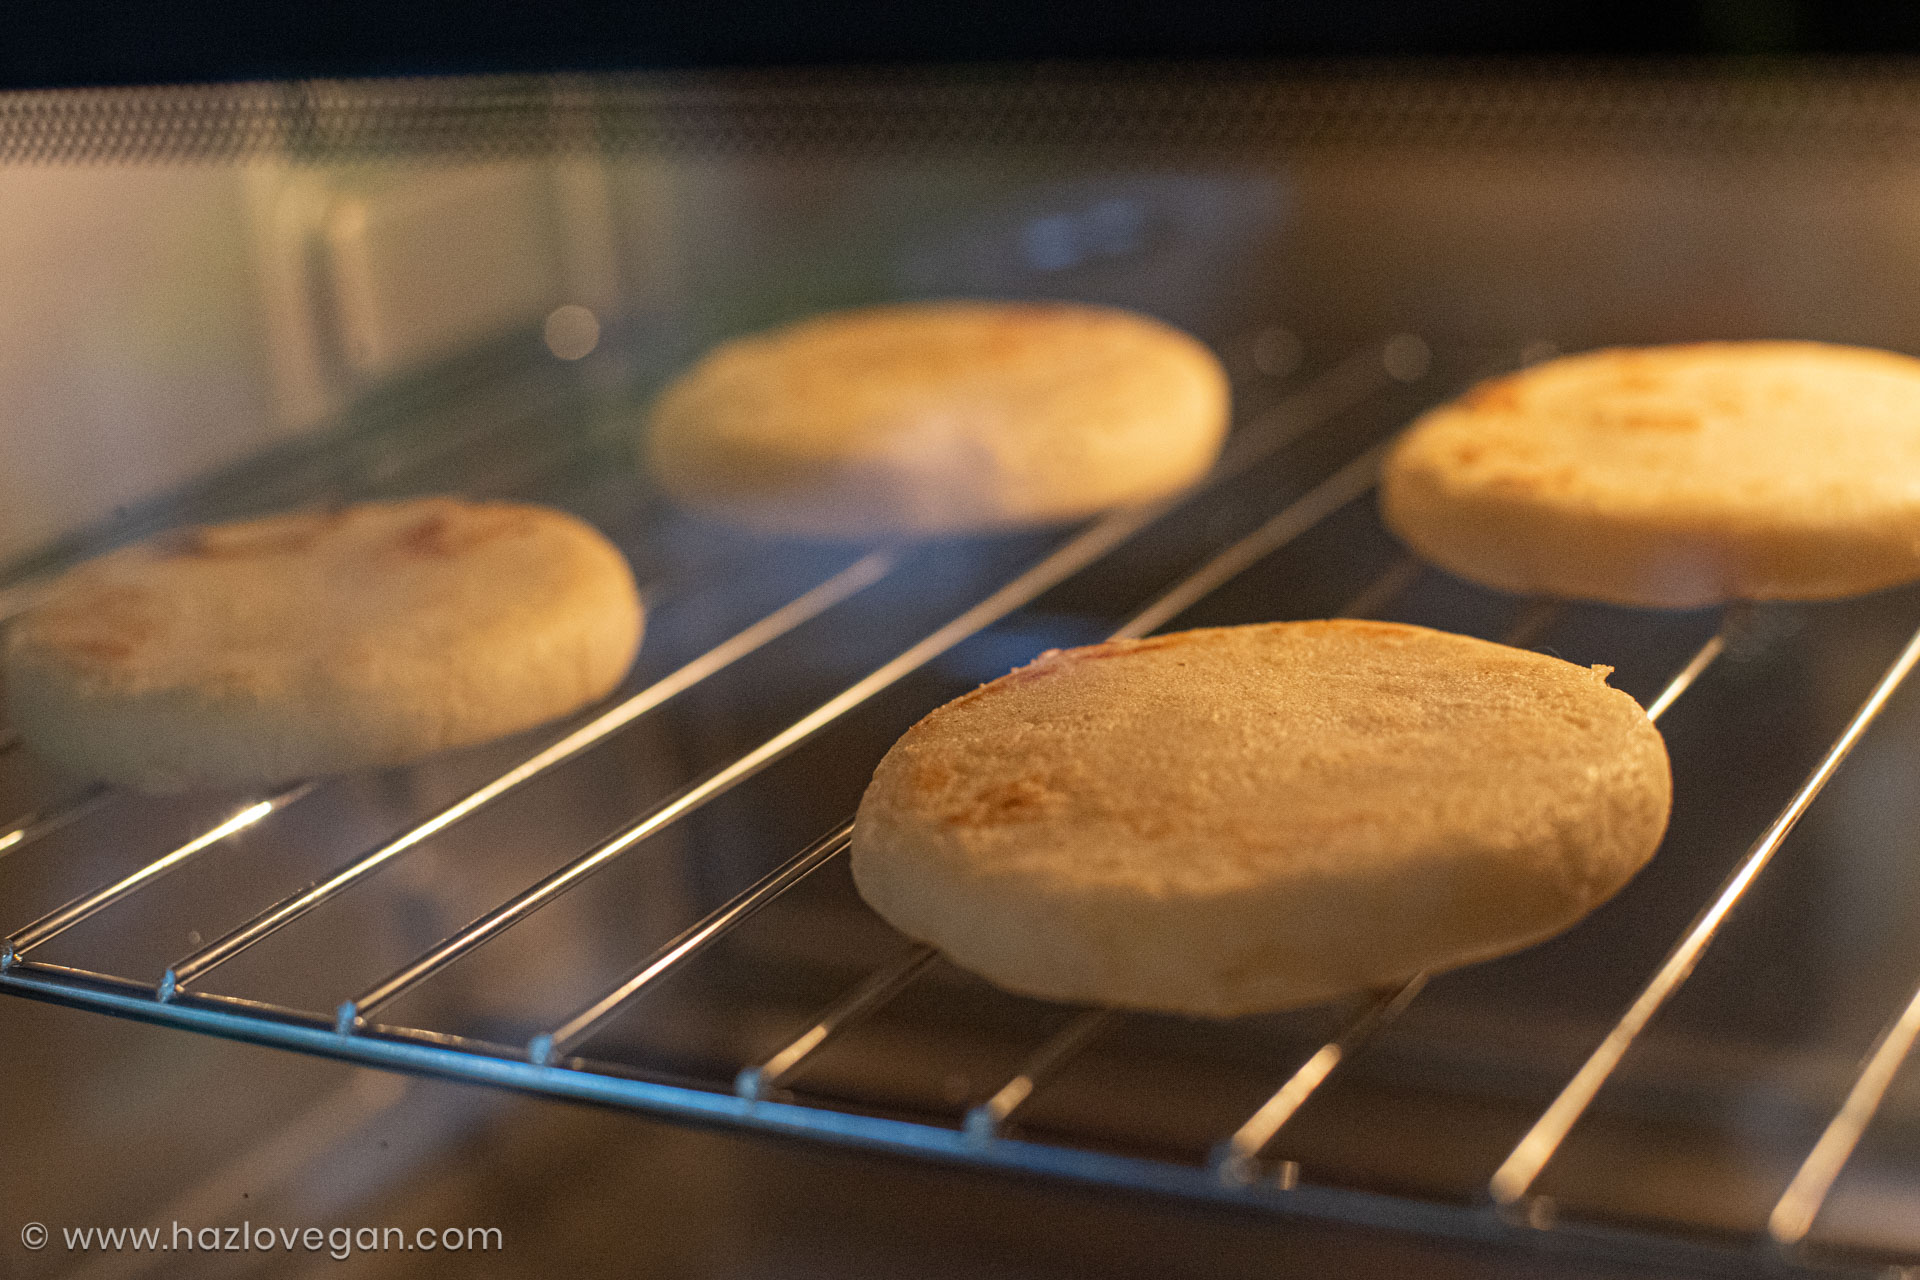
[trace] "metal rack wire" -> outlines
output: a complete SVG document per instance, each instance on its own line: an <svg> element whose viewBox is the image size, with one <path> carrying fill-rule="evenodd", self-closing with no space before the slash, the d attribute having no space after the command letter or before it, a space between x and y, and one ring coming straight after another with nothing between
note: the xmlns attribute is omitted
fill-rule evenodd
<svg viewBox="0 0 1920 1280"><path fill-rule="evenodd" d="M902 560L898 551L872 552L462 796L170 964L157 983L34 958L44 944L141 892L221 842L294 806L319 789L309 782L254 799L188 841L10 931L0 952L0 991L333 1058L647 1111L655 1114L1456 1238L1517 1241L1738 1271L1754 1263L1753 1245L1569 1222L1535 1184L1642 1032L1679 989L1794 828L1920 661L1918 630L1632 1002L1470 1204L1304 1184L1297 1164L1265 1157L1308 1100L1421 997L1424 975L1365 1000L1197 1165L1019 1137L1012 1127L1030 1100L1127 1015L1097 1008L1073 1014L950 1125L795 1097L784 1088L825 1047L913 986L939 959L932 949L916 945L854 984L773 1053L742 1065L730 1081L690 1082L657 1078L581 1052L615 1016L839 857L849 845L851 817L659 946L623 978L519 1046L375 1020L394 1000L526 920L642 844L803 745L904 678L1091 567L1153 525L1394 385L1393 360L1372 346L1343 359L1238 433L1218 472L1193 496L1095 519L984 596L781 730L654 804L577 857L496 905L326 1012L268 1004L203 989L216 970L510 792L594 748L712 676L887 579ZM1766 1256L1777 1262L1841 1266L1802 1251L1808 1232L1920 1033L1920 993L1893 1018L1770 1217ZM1213 551L1111 632L1116 638L1145 635L1167 625L1229 581L1297 541L1371 490L1380 457L1379 445L1361 450L1245 535ZM0 827L0 855L11 855L116 802L97 787ZM1723 656L1747 619L1736 607L1667 679L1647 713L1662 718ZM1378 614L1419 580L1422 567L1402 558L1353 593L1341 613ZM1538 601L1522 608L1503 639L1529 645L1557 618L1559 606Z"/></svg>

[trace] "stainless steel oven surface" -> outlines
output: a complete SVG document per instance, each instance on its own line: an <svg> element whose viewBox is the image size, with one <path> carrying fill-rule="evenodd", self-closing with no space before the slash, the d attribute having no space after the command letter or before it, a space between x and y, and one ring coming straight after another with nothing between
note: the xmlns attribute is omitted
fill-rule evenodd
<svg viewBox="0 0 1920 1280"><path fill-rule="evenodd" d="M63 776L0 736L0 994L2 1275L657 1275L1903 1274L1920 1265L1920 1091L1904 1066L1920 1024L1918 587L1826 604L1647 612L1496 595L1417 562L1379 525L1372 499L1379 447L1422 409L1495 372L1604 344L1780 335L1920 351L1920 76L1895 66L1505 71L1264 66L1198 70L653 75L26 93L0 98L0 405L0 614L29 610L48 574L89 554L179 524L369 497L443 493L546 501L592 521L630 557L649 613L638 665L611 698L561 723L422 763L251 793L142 797ZM1055 1005L1004 994L890 930L854 894L844 858L852 811L880 754L926 710L1051 648L1190 626L1339 615L1409 620L1601 664L1656 717L1674 759L1676 809L1661 853L1619 897L1563 936L1511 957L1311 1010L1216 1023ZM717 340L831 308L896 298L1079 299L1147 311L1205 339L1232 375L1236 423L1219 466L1184 497L1032 532L857 544L758 538L674 507L635 462L647 405L665 380ZM418 1228L457 1229L460 1247L423 1247Z"/></svg>

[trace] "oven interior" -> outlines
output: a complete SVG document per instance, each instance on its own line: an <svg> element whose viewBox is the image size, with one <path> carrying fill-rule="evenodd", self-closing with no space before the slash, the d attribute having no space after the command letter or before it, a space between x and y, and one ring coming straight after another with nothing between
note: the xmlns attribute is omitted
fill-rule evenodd
<svg viewBox="0 0 1920 1280"><path fill-rule="evenodd" d="M855 1203L886 1195L895 1157L984 1173L951 1194L986 1215L1033 1181L1076 1188L1122 1233L1179 1204L1195 1248L1256 1249L1263 1233L1337 1231L1473 1266L1873 1273L1920 1262L1920 1093L1901 1065L1916 1022L1920 707L1909 690L1920 588L1834 603L1661 613L1500 597L1408 560L1372 510L1374 446L1474 380L1561 352L1608 344L1792 335L1920 352L1920 81L1883 68L1702 72L1238 69L1229 72L671 76L16 95L0 122L0 216L26 251L10 283L7 456L0 609L26 609L48 571L166 526L328 501L432 492L537 499L583 515L629 554L649 612L639 664L614 698L566 722L424 763L265 794L138 798L57 776L8 739L0 761L0 991L84 1012L0 1009L9 1148L0 1186L22 1215L237 1213L241 1183L344 1213L392 1195L479 1125L504 1125L558 1173L514 1197L617 1218L621 1198L578 1190L631 1158L686 1163L691 1186L718 1176L695 1131L747 1135L727 1176L817 1159ZM1048 649L1141 630L1349 614L1413 621L1616 667L1613 683L1660 710L1677 796L1664 849L1622 895L1569 933L1518 955L1340 1005L1222 1023L1067 1008L1002 994L896 935L858 902L844 866L844 826L879 755L920 714ZM713 340L840 305L943 295L1066 298L1135 307L1192 330L1232 373L1237 427L1220 470L1178 502L1040 532L867 546L753 538L672 508L636 467L634 444L657 386ZM192 1196L139 1175L64 1177L53 1154L75 1133L175 1152L242 1151ZM187 1032L267 1045L185 1135L160 1106ZM318 1057L352 1062L320 1121L297 1118ZM523 1094L662 1118L628 1149L603 1110L537 1108ZM1122 1271L1111 1245L1083 1229L1060 1265ZM56 1259L14 1254L20 1275L57 1274ZM103 1018L163 1024L131 1041Z"/></svg>

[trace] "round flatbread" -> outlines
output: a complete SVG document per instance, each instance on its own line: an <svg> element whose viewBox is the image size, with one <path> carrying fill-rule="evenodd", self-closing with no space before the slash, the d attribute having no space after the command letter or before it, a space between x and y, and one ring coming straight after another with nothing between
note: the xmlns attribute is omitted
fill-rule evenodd
<svg viewBox="0 0 1920 1280"><path fill-rule="evenodd" d="M768 533L831 538L958 533L1072 520L1106 508L1162 498L1195 482L1216 459L1229 423L1228 383L1216 357L1189 335L1132 312L1076 305L949 302L875 307L826 315L721 345L674 382L658 400L644 442L645 463L671 495L697 509Z"/></svg>
<svg viewBox="0 0 1920 1280"><path fill-rule="evenodd" d="M1227 1016L1299 1006L1517 950L1566 928L1617 891L1654 853L1669 814L1670 776L1662 739L1634 699L1605 685L1606 671L1457 635L1397 624L1329 620L1210 629L1054 652L931 713L890 749L863 799L853 833L852 870L862 896L900 930L941 947L953 961L1011 990L1041 997L1184 1014Z"/></svg>
<svg viewBox="0 0 1920 1280"><path fill-rule="evenodd" d="M56 581L46 602L16 620L4 640L10 716L28 746L75 773L148 791L271 785L367 766L402 763L441 749L482 742L568 713L612 691L633 661L643 624L639 599L626 560L599 532L563 512L527 505L432 498L288 515L181 531L86 562Z"/></svg>
<svg viewBox="0 0 1920 1280"><path fill-rule="evenodd" d="M1380 497L1386 523L1420 554L1458 575L1499 589L1640 606L1698 607L1735 599L1827 599L1920 579L1920 361L1886 352L1802 342L1746 342L1600 351L1556 360L1487 383L1422 417L1397 444L1386 463Z"/></svg>

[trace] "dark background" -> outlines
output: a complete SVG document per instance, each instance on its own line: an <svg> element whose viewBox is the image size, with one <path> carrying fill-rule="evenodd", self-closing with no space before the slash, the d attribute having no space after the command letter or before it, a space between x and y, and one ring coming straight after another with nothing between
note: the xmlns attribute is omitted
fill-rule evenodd
<svg viewBox="0 0 1920 1280"><path fill-rule="evenodd" d="M1502 57L1538 55L1748 57L1787 54L1864 54L1920 52L1920 6L1876 0L1824 3L1814 0L1587 0L1563 5L1530 0L1319 0L1257 4L1210 0L832 0L813 4L758 0L589 0L557 4L528 0L185 0L178 4L35 0L8 8L0 45L0 87L125 84L296 77L677 67L1101 59L1379 56Z"/></svg>

